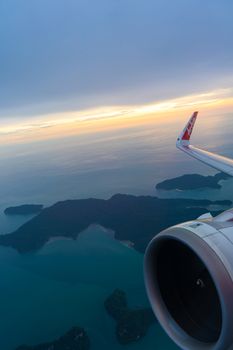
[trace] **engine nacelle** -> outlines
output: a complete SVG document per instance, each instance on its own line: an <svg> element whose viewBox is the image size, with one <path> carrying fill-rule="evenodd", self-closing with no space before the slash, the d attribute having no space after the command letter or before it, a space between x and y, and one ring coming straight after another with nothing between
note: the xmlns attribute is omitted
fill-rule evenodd
<svg viewBox="0 0 233 350"><path fill-rule="evenodd" d="M232 347L233 341L233 210L224 212L215 218L208 215L203 218L181 224L170 228L157 235L150 243L146 251L144 268L146 289L154 312L159 322L167 333L180 348L187 350L225 350Z"/></svg>

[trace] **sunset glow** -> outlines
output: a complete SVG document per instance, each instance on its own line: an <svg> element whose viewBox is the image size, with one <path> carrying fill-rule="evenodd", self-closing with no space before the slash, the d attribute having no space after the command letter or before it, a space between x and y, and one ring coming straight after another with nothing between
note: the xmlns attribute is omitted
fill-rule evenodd
<svg viewBox="0 0 233 350"><path fill-rule="evenodd" d="M144 105L112 106L76 111L69 111L60 113L43 115L34 117L33 120L29 118L17 123L6 124L0 128L1 140L2 143L8 143L29 142L52 138L59 138L87 133L91 133L113 129L117 129L131 127L147 123L153 123L157 121L173 118L187 117L187 113L191 113L195 108L206 113L216 113L216 111L230 111L233 106L233 102L232 89L223 89L214 91L167 100Z"/></svg>

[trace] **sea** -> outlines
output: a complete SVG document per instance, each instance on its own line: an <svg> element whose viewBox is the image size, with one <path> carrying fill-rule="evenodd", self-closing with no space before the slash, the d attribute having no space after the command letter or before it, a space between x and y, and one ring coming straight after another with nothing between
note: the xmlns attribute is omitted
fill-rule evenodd
<svg viewBox="0 0 233 350"><path fill-rule="evenodd" d="M77 240L60 239L51 241L36 253L21 255L11 248L0 247L0 348L4 350L13 350L21 344L34 345L56 339L74 326L84 327L90 337L91 349L96 350L119 350L125 347L130 350L166 350L177 349L157 323L150 327L146 336L139 341L126 346L121 345L116 341L115 330L116 323L104 310L104 300L117 288L124 290L127 295L129 306L133 308L143 308L149 306L143 283L143 255L115 239L113 235L100 226L92 225L78 236ZM175 141L185 119L161 120L154 119L153 123L93 134L72 136L27 144L4 145L0 146L0 234L10 233L32 218L32 216L5 216L4 209L9 206L23 204L44 204L45 207L62 200L94 197L106 199L117 193L158 196L164 198L233 199L233 179L223 181L221 190L173 191L156 191L155 185L162 180L189 173L198 173L204 175L214 175L215 171L177 151L175 147ZM233 157L233 114L228 113L219 115L213 115L199 121L198 132L193 135L194 142L200 146L227 156Z"/></svg>

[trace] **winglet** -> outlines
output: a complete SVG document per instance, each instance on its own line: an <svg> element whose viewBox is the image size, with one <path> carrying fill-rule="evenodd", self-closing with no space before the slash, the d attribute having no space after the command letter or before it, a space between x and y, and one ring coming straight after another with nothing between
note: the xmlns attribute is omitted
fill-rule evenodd
<svg viewBox="0 0 233 350"><path fill-rule="evenodd" d="M190 139L191 135L197 116L198 112L194 112L187 125L177 140L176 145L178 149L184 152L190 156L210 166L215 169L219 170L233 177L233 159L228 158L208 151L190 145Z"/></svg>
<svg viewBox="0 0 233 350"><path fill-rule="evenodd" d="M198 111L195 111L188 122L186 126L178 138L176 144L178 148L181 146L188 146L190 142L189 143L190 139L193 129L194 125L196 121L198 113Z"/></svg>

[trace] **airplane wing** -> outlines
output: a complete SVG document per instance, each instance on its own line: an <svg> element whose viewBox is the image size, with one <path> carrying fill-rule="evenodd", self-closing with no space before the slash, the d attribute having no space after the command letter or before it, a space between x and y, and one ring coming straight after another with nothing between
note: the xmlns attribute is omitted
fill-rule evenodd
<svg viewBox="0 0 233 350"><path fill-rule="evenodd" d="M198 112L194 112L190 119L188 123L178 138L176 144L177 148L181 150L191 156L210 166L227 174L233 177L233 159L228 158L223 156L212 153L190 145L190 139L193 129L195 123L197 118Z"/></svg>

